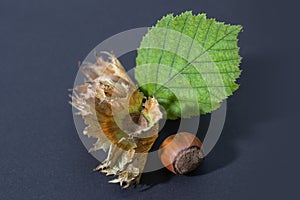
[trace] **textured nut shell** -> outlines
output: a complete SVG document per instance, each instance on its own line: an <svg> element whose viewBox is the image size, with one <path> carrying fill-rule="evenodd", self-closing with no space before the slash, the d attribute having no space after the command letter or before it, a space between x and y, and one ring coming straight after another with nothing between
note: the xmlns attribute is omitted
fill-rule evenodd
<svg viewBox="0 0 300 200"><path fill-rule="evenodd" d="M163 143L161 145L158 153L162 163L167 169L176 174L181 172L179 172L179 170L174 169L174 163L177 159L178 161L178 156L185 152L188 152L189 147L197 147L200 153L202 144L200 140L194 135L190 133L185 132L181 132L174 135L172 135L165 139ZM200 156L203 156L202 152ZM201 158L202 161L202 157Z"/></svg>

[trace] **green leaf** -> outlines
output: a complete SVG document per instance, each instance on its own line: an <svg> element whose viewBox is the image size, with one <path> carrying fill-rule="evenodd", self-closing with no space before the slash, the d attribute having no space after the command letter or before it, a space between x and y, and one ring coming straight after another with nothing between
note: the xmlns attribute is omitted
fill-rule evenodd
<svg viewBox="0 0 300 200"><path fill-rule="evenodd" d="M241 70L238 68L242 58L238 55L239 50L237 36L243 27L236 25L229 25L219 22L214 19L208 19L205 14L194 15L189 11L176 16L170 14L164 17L153 27L149 31L144 37L138 50L138 55L136 61L135 77L142 91L148 96L154 96L166 111L168 119L184 118L209 113L218 108L221 102L233 93L239 87L235 80L240 76Z"/></svg>

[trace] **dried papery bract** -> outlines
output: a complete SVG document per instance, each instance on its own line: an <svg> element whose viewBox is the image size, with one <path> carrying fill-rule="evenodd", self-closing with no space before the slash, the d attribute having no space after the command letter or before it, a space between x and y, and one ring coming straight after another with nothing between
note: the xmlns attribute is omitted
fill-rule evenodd
<svg viewBox="0 0 300 200"><path fill-rule="evenodd" d="M138 88L130 78L118 60L112 54L106 53L109 57L109 61L106 61L102 58L97 56L97 63L84 63L81 67L82 71L88 79L83 85L78 86L73 89L72 101L71 104L79 111L78 114L81 115L86 126L82 134L98 139L90 151L104 150L108 152L107 158L95 169L110 175L118 176L110 182L117 183L124 187L139 183L139 181L147 159L147 155L158 135L158 122L162 117L157 100L154 98L146 98L138 89Z"/></svg>

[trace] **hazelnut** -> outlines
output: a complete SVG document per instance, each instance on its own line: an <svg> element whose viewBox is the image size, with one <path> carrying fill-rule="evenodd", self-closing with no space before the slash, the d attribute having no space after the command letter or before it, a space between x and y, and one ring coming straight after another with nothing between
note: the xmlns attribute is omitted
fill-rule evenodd
<svg viewBox="0 0 300 200"><path fill-rule="evenodd" d="M159 149L158 153L162 163L167 169L176 174L185 174L194 170L203 162L204 154L202 148L202 144L200 140L194 135L190 133L185 132L181 132L170 136L164 140Z"/></svg>

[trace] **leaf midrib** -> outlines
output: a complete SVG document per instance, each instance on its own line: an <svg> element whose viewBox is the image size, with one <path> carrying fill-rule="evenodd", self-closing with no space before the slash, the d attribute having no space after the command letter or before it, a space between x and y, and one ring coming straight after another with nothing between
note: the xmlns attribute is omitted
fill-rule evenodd
<svg viewBox="0 0 300 200"><path fill-rule="evenodd" d="M203 51L200 55L195 57L193 60L188 62L184 67L171 77L163 84L161 85L165 85L164 86L169 83L169 82L175 78L180 74L182 74L180 73L188 68L186 67L189 67L194 61L198 59L203 55L209 51L211 49L217 44L223 40L231 34L237 30L235 29L227 33L221 38L218 40L208 48ZM162 86L160 86L157 90L156 88L152 94L154 97L156 93L157 95L157 92L161 90Z"/></svg>

